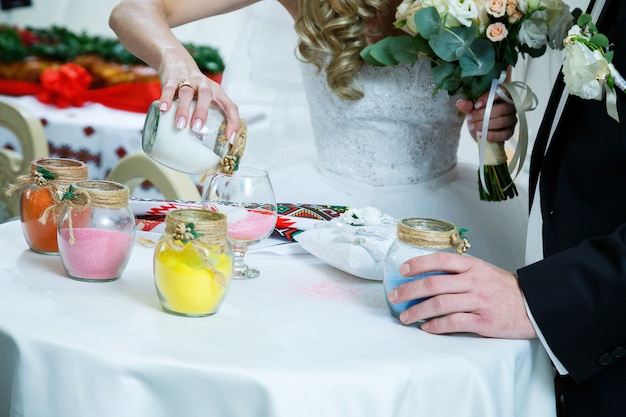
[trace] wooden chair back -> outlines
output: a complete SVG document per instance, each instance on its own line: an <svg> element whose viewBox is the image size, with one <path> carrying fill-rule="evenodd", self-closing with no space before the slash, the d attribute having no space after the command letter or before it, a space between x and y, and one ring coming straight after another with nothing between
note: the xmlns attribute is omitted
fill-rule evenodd
<svg viewBox="0 0 626 417"><path fill-rule="evenodd" d="M44 157L48 157L49 153L48 143L42 123L31 111L17 104L0 101L0 125L14 134L20 143L21 150L0 149L0 205L5 205L11 217L19 217L19 205L20 193L14 193L9 197L5 194L10 185L14 184L19 176L27 174L32 160Z"/></svg>
<svg viewBox="0 0 626 417"><path fill-rule="evenodd" d="M137 152L126 156L119 161L108 174L107 179L113 181L125 184L130 188L131 192L139 185L146 180L150 181L161 193L166 200L200 201L201 197L200 192L193 179L188 175L168 168L158 163L142 152Z"/></svg>

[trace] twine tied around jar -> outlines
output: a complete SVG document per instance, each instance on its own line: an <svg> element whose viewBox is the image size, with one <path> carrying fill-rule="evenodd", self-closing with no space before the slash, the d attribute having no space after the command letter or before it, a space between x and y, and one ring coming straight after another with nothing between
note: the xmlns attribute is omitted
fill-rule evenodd
<svg viewBox="0 0 626 417"><path fill-rule="evenodd" d="M42 188L47 188L53 200L53 205L58 205L65 193L67 185L77 181L86 180L88 173L88 166L82 161L60 158L41 158L32 161L30 167L28 174L19 176L16 183L10 186L6 192L9 197L15 192L30 184L34 184ZM40 223L45 224L50 211L46 210L39 219Z"/></svg>
<svg viewBox="0 0 626 417"><path fill-rule="evenodd" d="M210 254L221 255L224 251L222 244L228 244L227 239L227 225L226 216L222 213L212 211L203 209L179 209L168 212L165 219L165 227L166 243L172 250L180 250L181 246L190 244L204 260L207 266L213 273L218 283L223 287L228 287L228 280L212 265Z"/></svg>
<svg viewBox="0 0 626 417"><path fill-rule="evenodd" d="M71 210L77 210L81 211L90 208L99 208L120 209L128 206L128 202L130 197L130 190L126 185L111 181L99 180L88 180L84 181L79 181L70 185L58 204L47 208L42 217L47 216L49 211L53 211L58 218L63 209L67 209L68 213L68 226L70 238L69 243L74 244L73 226L72 221Z"/></svg>
<svg viewBox="0 0 626 417"><path fill-rule="evenodd" d="M458 227L451 223L444 221L432 219L410 218L398 222L397 235L399 240L411 245L436 249L443 249L454 248L458 254L466 253L471 246L468 239L462 234Z"/></svg>
<svg viewBox="0 0 626 417"><path fill-rule="evenodd" d="M245 150L247 134L247 125L245 119L240 119L240 128L232 145L230 144L226 135L226 121L222 122L219 129L214 148L214 152L219 155L224 155L220 160L218 166L207 172L201 177L200 182L203 183L208 179L208 177L218 172L222 173L226 175L231 175L237 170L244 151ZM228 150L223 149L228 146Z"/></svg>

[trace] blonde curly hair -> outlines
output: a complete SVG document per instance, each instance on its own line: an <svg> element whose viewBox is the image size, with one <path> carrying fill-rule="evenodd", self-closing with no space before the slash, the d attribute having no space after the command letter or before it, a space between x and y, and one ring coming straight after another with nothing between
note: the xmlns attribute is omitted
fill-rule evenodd
<svg viewBox="0 0 626 417"><path fill-rule="evenodd" d="M298 50L303 60L316 65L319 70L326 68L326 77L328 85L341 98L352 100L357 100L363 97L363 93L353 86L354 79L364 63L360 56L360 52L368 43L368 38L373 41L383 36L383 30L380 26L380 16L395 13L395 6L400 2L395 0L298 0L300 16L295 23L295 27L300 39L298 46Z"/></svg>

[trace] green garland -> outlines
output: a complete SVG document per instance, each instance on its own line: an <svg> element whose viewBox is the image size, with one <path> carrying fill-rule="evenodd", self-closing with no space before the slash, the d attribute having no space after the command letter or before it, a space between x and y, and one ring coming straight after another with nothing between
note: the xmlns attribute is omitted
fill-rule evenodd
<svg viewBox="0 0 626 417"><path fill-rule="evenodd" d="M6 63L21 61L30 56L62 62L70 62L80 55L96 55L108 61L122 64L135 65L145 64L124 48L117 39L98 36L91 36L84 33L75 33L63 27L55 26L48 28L37 28L27 27L23 29L19 29L12 26L0 25L0 61ZM206 73L215 74L223 72L224 68L224 63L217 49L207 46L202 46L185 43L185 47L191 54L201 70Z"/></svg>

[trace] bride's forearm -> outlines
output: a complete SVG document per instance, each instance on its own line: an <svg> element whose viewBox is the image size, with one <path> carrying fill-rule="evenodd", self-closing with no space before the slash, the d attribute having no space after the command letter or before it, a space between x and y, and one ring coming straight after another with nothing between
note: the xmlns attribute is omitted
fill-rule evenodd
<svg viewBox="0 0 626 417"><path fill-rule="evenodd" d="M131 0L127 1L123 0L113 10L109 19L109 24L127 50L152 67L158 70L166 56L171 58L173 54L177 55L187 53L171 31L165 2L146 0L141 1Z"/></svg>
<svg viewBox="0 0 626 417"><path fill-rule="evenodd" d="M237 107L226 94L221 86L206 76L199 68L192 56L175 36L170 28L204 18L228 12L256 2L256 0L122 0L112 11L109 20L111 27L127 50L158 71L161 84L161 95L158 101L160 110L167 111L171 108L174 100L179 99L174 118L176 127L183 129L190 126L198 130L205 124L209 107L214 106L222 110L227 119L228 124L226 130L227 137L231 137L239 130L240 122ZM191 102L196 99L195 110L191 111ZM200 40L210 42L210 38Z"/></svg>
<svg viewBox="0 0 626 417"><path fill-rule="evenodd" d="M176 0L121 0L113 9L109 18L109 24L124 46L132 53L149 65L156 69L160 69L165 60L180 59L188 60L190 58L183 47L173 34L171 28L202 19L232 11L254 3L259 0L188 0L184 1ZM202 39L201 42L210 42L210 39Z"/></svg>

